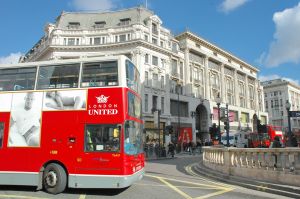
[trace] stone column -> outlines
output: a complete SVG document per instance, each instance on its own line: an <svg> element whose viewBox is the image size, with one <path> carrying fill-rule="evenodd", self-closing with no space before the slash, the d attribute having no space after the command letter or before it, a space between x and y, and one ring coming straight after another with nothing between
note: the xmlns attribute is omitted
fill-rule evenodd
<svg viewBox="0 0 300 199"><path fill-rule="evenodd" d="M221 96L220 96L222 100L222 103L226 104L227 102L226 95L225 84L226 84L224 72L224 66L223 62L220 66L221 75L220 76L220 85L221 83L220 88Z"/></svg>
<svg viewBox="0 0 300 199"><path fill-rule="evenodd" d="M205 84L205 98L208 100L210 100L210 80L209 76L208 61L208 57L205 57L204 65L205 67L205 73L204 77L205 75L204 79L206 80L204 80Z"/></svg>
<svg viewBox="0 0 300 199"><path fill-rule="evenodd" d="M234 73L234 96L235 94L234 99L235 102L233 103L237 106L239 106L239 99L238 84L237 71L235 68Z"/></svg>
<svg viewBox="0 0 300 199"><path fill-rule="evenodd" d="M245 75L245 100L246 104L245 102L246 108L249 108L250 106L250 101L249 90L248 77L249 76Z"/></svg>

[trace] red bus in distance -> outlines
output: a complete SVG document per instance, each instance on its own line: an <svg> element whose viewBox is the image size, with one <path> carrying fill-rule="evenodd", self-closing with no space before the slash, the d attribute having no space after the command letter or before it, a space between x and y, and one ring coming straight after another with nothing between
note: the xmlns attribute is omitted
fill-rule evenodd
<svg viewBox="0 0 300 199"><path fill-rule="evenodd" d="M141 117L140 76L138 69L129 59L124 56L108 57L25 63L12 65L0 65L0 185L20 185L35 186L39 189L44 188L48 193L57 194L64 191L66 187L75 188L120 188L127 187L144 176L144 156L142 142L142 121Z"/></svg>

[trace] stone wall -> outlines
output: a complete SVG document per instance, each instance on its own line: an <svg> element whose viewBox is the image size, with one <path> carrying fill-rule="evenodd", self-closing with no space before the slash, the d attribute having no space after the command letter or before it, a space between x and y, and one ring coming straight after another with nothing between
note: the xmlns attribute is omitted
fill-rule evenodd
<svg viewBox="0 0 300 199"><path fill-rule="evenodd" d="M241 148L209 147L203 147L203 164L210 169L218 171L224 174L243 177L249 179L267 181L267 182L283 184L298 186L300 185L300 148Z"/></svg>

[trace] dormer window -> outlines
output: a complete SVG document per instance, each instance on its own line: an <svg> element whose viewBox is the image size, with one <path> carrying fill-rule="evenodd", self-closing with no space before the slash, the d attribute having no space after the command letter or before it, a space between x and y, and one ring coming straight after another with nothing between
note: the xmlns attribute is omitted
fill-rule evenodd
<svg viewBox="0 0 300 199"><path fill-rule="evenodd" d="M152 33L154 34L158 34L158 28L156 24L154 23L152 23Z"/></svg>
<svg viewBox="0 0 300 199"><path fill-rule="evenodd" d="M69 22L68 27L70 29L78 29L80 27L80 23L78 22Z"/></svg>
<svg viewBox="0 0 300 199"><path fill-rule="evenodd" d="M120 19L120 26L129 25L129 24L131 20L130 18L123 18L125 19Z"/></svg>
<svg viewBox="0 0 300 199"><path fill-rule="evenodd" d="M96 21L94 25L94 28L97 28L95 29L100 28L105 28L103 27L107 24L106 23L105 21Z"/></svg>

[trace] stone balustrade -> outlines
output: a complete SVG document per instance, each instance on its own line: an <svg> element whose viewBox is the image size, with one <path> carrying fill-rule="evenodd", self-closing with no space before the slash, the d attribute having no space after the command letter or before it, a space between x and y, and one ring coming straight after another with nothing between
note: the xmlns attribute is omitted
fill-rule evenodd
<svg viewBox="0 0 300 199"><path fill-rule="evenodd" d="M300 148L237 148L229 147L231 148L221 147L203 147L203 162L204 166L216 171L221 172L228 175L237 176L276 183L280 183L285 184L299 186L300 184Z"/></svg>

